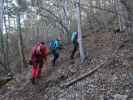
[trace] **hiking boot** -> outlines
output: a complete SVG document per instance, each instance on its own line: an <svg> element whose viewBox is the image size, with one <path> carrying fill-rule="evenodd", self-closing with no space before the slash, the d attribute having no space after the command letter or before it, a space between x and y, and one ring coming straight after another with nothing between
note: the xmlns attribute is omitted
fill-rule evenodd
<svg viewBox="0 0 133 100"><path fill-rule="evenodd" d="M35 78L32 78L30 79L32 84L35 84Z"/></svg>
<svg viewBox="0 0 133 100"><path fill-rule="evenodd" d="M52 63L51 61L53 68L55 65L55 63L52 59Z"/></svg>
<svg viewBox="0 0 133 100"><path fill-rule="evenodd" d="M37 79L41 79L41 77L43 76L39 75L38 74Z"/></svg>

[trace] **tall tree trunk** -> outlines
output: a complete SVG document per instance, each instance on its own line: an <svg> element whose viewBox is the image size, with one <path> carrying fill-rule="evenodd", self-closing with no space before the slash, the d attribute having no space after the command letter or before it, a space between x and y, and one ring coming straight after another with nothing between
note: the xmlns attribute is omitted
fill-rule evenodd
<svg viewBox="0 0 133 100"><path fill-rule="evenodd" d="M21 62L21 71L23 71L23 68L24 66L27 67L25 58L24 54L24 50L23 39L21 29L20 19L20 15L17 11L17 28L19 35L19 40L18 44L19 46L19 50Z"/></svg>
<svg viewBox="0 0 133 100"><path fill-rule="evenodd" d="M0 0L0 47L2 51L3 54L4 52L4 46L3 33L3 9L4 11L3 6L4 0Z"/></svg>
<svg viewBox="0 0 133 100"><path fill-rule="evenodd" d="M116 10L118 14L117 13L119 25L120 30L122 31L122 26L121 15L119 14L120 10L119 0L116 0L115 4Z"/></svg>
<svg viewBox="0 0 133 100"><path fill-rule="evenodd" d="M2 62L4 66L5 72L8 72L8 68L7 68L5 59L6 59L5 47L4 43L5 45L4 41L3 32L3 23L4 9L4 0L0 0L0 45L1 47L0 48L2 52L0 53L2 53L2 57L0 58L2 58Z"/></svg>
<svg viewBox="0 0 133 100"><path fill-rule="evenodd" d="M6 67L8 72L10 71L9 66L8 53L8 48L9 50L8 43L8 28L6 22L7 24L7 20L5 15L4 18L4 23L6 35L5 33L6 37L5 38L5 51L4 49L5 55L5 61L4 59Z"/></svg>
<svg viewBox="0 0 133 100"><path fill-rule="evenodd" d="M132 5L133 1L128 0L124 1L126 0L120 0L120 2L123 7L124 11L123 16L124 14L125 21L126 31L130 33L131 32L133 32L132 29L133 29L132 25L133 19L132 17L133 15L131 3Z"/></svg>
<svg viewBox="0 0 133 100"><path fill-rule="evenodd" d="M64 0L64 19L65 27L68 28L68 8L67 10L68 4L68 0ZM65 32L65 37L67 41L69 41L70 35L71 34L66 34Z"/></svg>
<svg viewBox="0 0 133 100"><path fill-rule="evenodd" d="M10 39L8 38L9 36L8 35L10 31L10 18L9 18L9 12L7 12L7 14L6 14L6 12L4 12L4 26L5 26L5 32L7 33L5 34L5 44L7 44L5 45L5 53L6 53L5 62L6 62L6 66L7 66L8 72L10 72L11 70L9 66L9 59L8 59L9 58L9 43L8 43L8 39ZM7 10L9 6L8 5L9 5L9 1L7 0L4 2L5 3L5 8ZM8 15L6 16L6 15ZM7 24L8 23L8 24Z"/></svg>
<svg viewBox="0 0 133 100"><path fill-rule="evenodd" d="M36 25L35 30L36 38L36 42L39 41L39 27L40 26Z"/></svg>
<svg viewBox="0 0 133 100"><path fill-rule="evenodd" d="M7 55L7 65L9 69L10 72L11 70L9 64L9 58L8 60L9 56L9 42L8 42L10 30L10 23L11 25L10 21L9 12L8 13L8 32L6 36L7 42L7 49L6 47L7 51L6 49ZM7 9L9 6L9 2L7 0Z"/></svg>
<svg viewBox="0 0 133 100"><path fill-rule="evenodd" d="M123 4L122 4L120 0L116 0L118 1L116 3L118 16L120 29L122 31L126 31L127 29L128 15L126 9Z"/></svg>
<svg viewBox="0 0 133 100"><path fill-rule="evenodd" d="M77 20L78 34L78 38L79 46L80 54L81 62L83 62L85 58L84 49L83 49L82 36L81 26L81 22L80 9L80 0L77 0L76 6L77 10Z"/></svg>

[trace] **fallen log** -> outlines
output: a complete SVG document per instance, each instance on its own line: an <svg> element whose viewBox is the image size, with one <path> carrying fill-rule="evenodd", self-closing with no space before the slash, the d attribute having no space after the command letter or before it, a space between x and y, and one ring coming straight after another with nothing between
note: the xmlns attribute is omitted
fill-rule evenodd
<svg viewBox="0 0 133 100"><path fill-rule="evenodd" d="M77 82L78 81L79 81L83 79L89 75L90 75L96 71L100 68L106 64L104 63L103 63L99 65L95 68L86 73L83 74L77 78L72 80L67 83L63 84L62 87L67 87Z"/></svg>
<svg viewBox="0 0 133 100"><path fill-rule="evenodd" d="M108 59L107 59L102 63L93 69L88 72L84 74L83 74L77 78L72 80L68 82L63 84L63 85L60 86L62 87L67 87L77 82L78 81L79 81L90 75L95 72L100 68L108 65L111 63L119 49L120 49L121 45L123 45L124 42L122 42L116 49Z"/></svg>
<svg viewBox="0 0 133 100"><path fill-rule="evenodd" d="M1 87L7 83L14 78L10 77L0 77L0 87Z"/></svg>

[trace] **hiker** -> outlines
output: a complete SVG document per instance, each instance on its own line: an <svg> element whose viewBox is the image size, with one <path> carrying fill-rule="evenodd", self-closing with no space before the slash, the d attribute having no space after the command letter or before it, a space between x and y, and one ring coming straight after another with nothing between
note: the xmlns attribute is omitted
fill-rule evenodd
<svg viewBox="0 0 133 100"><path fill-rule="evenodd" d="M44 62L45 61L47 67L47 60L48 52L48 48L46 47L44 42L38 42L32 49L32 54L31 58L30 63L32 66L32 79L31 80L33 84L35 83L35 79L39 77L40 77L42 69Z"/></svg>
<svg viewBox="0 0 133 100"><path fill-rule="evenodd" d="M58 39L54 39L56 40L51 40L49 46L50 44L50 49L53 56L52 63L53 66L55 66L56 62L59 57L59 50L61 49L60 46L60 42L62 42Z"/></svg>
<svg viewBox="0 0 133 100"><path fill-rule="evenodd" d="M73 48L70 58L73 59L76 52L78 48L78 32L72 32L71 39L73 46Z"/></svg>

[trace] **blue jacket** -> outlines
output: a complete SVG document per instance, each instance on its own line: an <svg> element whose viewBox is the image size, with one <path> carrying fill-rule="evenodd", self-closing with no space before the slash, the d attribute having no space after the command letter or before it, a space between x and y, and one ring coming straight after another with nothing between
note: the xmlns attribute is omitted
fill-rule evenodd
<svg viewBox="0 0 133 100"><path fill-rule="evenodd" d="M59 48L60 46L59 41L57 40L51 40L50 43L50 48L55 49Z"/></svg>

